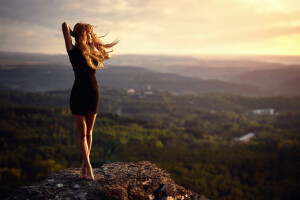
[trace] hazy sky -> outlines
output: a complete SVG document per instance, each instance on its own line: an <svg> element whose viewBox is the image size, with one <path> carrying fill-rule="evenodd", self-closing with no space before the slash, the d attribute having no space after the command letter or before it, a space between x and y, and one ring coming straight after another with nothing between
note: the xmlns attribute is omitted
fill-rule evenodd
<svg viewBox="0 0 300 200"><path fill-rule="evenodd" d="M97 26L94 31L98 36L110 33L102 40L106 43L111 42L116 38L120 38L120 42L114 49L113 55L130 53L137 54L185 54L208 53L257 54L300 55L300 0L294 0L0 0L0 51L36 52L54 54L66 53L65 46L61 29L61 25L65 20L72 29L77 22L86 22Z"/></svg>

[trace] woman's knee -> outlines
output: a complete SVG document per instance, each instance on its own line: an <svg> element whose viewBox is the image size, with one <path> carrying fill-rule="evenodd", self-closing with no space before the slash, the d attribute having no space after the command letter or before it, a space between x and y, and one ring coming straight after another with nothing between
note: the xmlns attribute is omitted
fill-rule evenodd
<svg viewBox="0 0 300 200"><path fill-rule="evenodd" d="M92 137L92 131L88 131L86 135L88 137Z"/></svg>
<svg viewBox="0 0 300 200"><path fill-rule="evenodd" d="M84 139L86 138L87 134L87 130L86 126L82 125L84 126L80 126L80 128L78 130L78 138L83 140Z"/></svg>
<svg viewBox="0 0 300 200"><path fill-rule="evenodd" d="M74 115L76 126L77 126L78 136L79 139L84 139L86 137L87 133L87 129L86 120L85 116L75 115Z"/></svg>
<svg viewBox="0 0 300 200"><path fill-rule="evenodd" d="M80 140L84 140L87 136L86 131L79 131L78 133L78 137Z"/></svg>

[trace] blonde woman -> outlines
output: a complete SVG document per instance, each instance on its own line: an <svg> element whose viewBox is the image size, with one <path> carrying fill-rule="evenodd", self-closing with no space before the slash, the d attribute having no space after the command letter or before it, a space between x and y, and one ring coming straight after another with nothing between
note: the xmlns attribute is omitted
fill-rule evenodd
<svg viewBox="0 0 300 200"><path fill-rule="evenodd" d="M98 88L95 71L106 67L103 63L105 60L110 58L109 53L113 51L106 51L106 49L111 48L119 42L119 40L115 40L114 42L108 44L104 44L100 39L93 31L93 27L91 24L83 23L77 23L74 27L72 32L68 25L65 21L62 25L62 29L65 41L66 48L75 76L75 80L71 92L69 101L71 113L73 114L78 133L79 145L83 158L79 179L94 180L94 177L89 157L92 143L92 134L95 120L98 113L99 103L99 97ZM75 45L72 44L71 36L75 38Z"/></svg>

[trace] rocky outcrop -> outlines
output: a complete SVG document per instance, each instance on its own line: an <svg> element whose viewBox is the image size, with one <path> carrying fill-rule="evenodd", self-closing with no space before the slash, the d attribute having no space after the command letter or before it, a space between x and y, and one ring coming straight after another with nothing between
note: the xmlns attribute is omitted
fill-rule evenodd
<svg viewBox="0 0 300 200"><path fill-rule="evenodd" d="M140 200L153 200L155 199L170 200L196 199L207 200L204 196L199 195L176 184L169 174L164 170L159 168L154 164L148 161L140 161L138 162L120 162L106 163L99 168L93 169L95 178L94 181L79 180L78 177L80 169L78 168L71 168L63 170L55 174L50 175L44 180L31 186L24 186L15 191L8 199L59 199L69 200L78 199L82 200L89 199L95 200L108 199L125 200L129 199Z"/></svg>

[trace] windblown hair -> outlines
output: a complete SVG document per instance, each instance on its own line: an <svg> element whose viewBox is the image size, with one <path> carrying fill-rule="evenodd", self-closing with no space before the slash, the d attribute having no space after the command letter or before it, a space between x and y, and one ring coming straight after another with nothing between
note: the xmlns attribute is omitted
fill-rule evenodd
<svg viewBox="0 0 300 200"><path fill-rule="evenodd" d="M77 23L74 27L72 33L71 31L71 36L75 37L75 42L77 47L82 50L83 57L85 58L88 65L95 70L99 70L107 67L104 63L105 60L110 59L110 55L108 53L112 52L114 50L108 51L105 50L111 48L117 44L118 44L119 40L115 40L115 41L111 43L105 44L100 40L100 37L104 37L108 34L107 33L103 36L98 37L93 31L93 25L85 23ZM92 37L92 43L87 43L87 33L90 33ZM99 65L101 67L96 67Z"/></svg>

